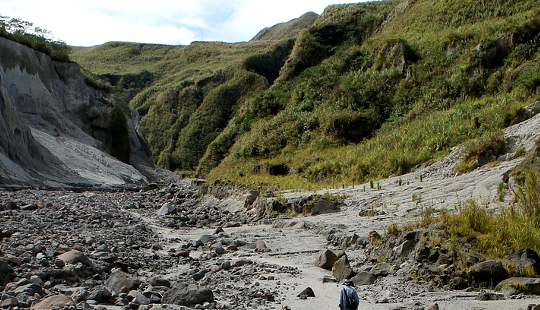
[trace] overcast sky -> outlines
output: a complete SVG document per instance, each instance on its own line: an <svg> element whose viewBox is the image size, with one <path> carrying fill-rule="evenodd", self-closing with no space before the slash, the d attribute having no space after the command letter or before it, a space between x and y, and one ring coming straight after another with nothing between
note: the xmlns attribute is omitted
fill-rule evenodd
<svg viewBox="0 0 540 310"><path fill-rule="evenodd" d="M144 43L180 44L184 45L196 41L212 41L235 42L248 41L263 28L288 21L310 11L320 14L327 5L342 3L355 3L361 1L303 0L146 0L88 0L0 0L0 15L19 18L31 22L36 26L52 32L54 39L63 41L72 46L92 46L111 41L124 41Z"/></svg>

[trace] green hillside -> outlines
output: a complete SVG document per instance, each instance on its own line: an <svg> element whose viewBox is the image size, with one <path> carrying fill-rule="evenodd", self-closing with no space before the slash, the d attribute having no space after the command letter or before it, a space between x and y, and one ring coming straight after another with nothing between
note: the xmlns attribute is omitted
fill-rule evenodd
<svg viewBox="0 0 540 310"><path fill-rule="evenodd" d="M487 161L494 159L501 151L501 129L507 126L518 110L539 98L540 73L540 7L532 0L479 1L475 0L387 0L383 1L328 7L318 19L292 39L277 41L265 40L234 44L197 42L187 46L167 46L124 43L111 43L91 48L75 48L70 57L92 73L106 79L119 99L136 108L142 116L141 122L158 164L172 170L189 172L213 179L221 178L244 183L265 183L287 188L305 188L346 185L404 173L444 155L455 145L465 143L467 147L461 170L471 169L478 160Z"/></svg>

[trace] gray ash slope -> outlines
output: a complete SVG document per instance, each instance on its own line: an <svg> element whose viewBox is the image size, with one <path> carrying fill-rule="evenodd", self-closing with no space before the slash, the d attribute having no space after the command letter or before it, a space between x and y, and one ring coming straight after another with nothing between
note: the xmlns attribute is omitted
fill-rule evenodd
<svg viewBox="0 0 540 310"><path fill-rule="evenodd" d="M52 60L49 56L18 43L4 38L0 39L0 187L15 187L19 186L56 188L77 187L115 187L138 186L161 179L170 179L174 176L154 166L153 160L140 129L137 112L124 111L113 104L114 99L110 93L88 86L77 64Z"/></svg>

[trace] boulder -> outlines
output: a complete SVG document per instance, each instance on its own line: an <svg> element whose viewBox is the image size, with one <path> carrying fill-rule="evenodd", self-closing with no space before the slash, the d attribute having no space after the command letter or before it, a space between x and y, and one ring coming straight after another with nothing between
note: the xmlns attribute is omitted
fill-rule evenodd
<svg viewBox="0 0 540 310"><path fill-rule="evenodd" d="M522 122L531 118L537 114L540 113L540 100L537 100L532 104L527 107L523 108L522 108L516 112L516 114L515 118L511 121L509 126L513 126L514 125Z"/></svg>
<svg viewBox="0 0 540 310"><path fill-rule="evenodd" d="M338 283L339 281L338 279L332 276L328 275L324 275L322 281L324 283Z"/></svg>
<svg viewBox="0 0 540 310"><path fill-rule="evenodd" d="M214 297L213 293L210 289L204 288L198 286L193 284L181 283L177 283L169 290L163 295L162 302L165 304L171 304L185 306L189 307L193 307L199 304L203 304L207 302L211 303L214 302Z"/></svg>
<svg viewBox="0 0 540 310"><path fill-rule="evenodd" d="M74 264L81 263L89 267L93 267L92 263L85 254L80 251L76 250L72 250L58 256L57 258L61 260L66 264Z"/></svg>
<svg viewBox="0 0 540 310"><path fill-rule="evenodd" d="M112 294L108 288L104 286L99 286L92 288L92 289L89 294L88 297L89 300L93 300L97 302L101 302L108 301L112 296Z"/></svg>
<svg viewBox="0 0 540 310"><path fill-rule="evenodd" d="M500 282L508 277L508 273L500 261L492 260L482 262L478 263L472 266L470 272L471 277L476 281L484 283L492 286L496 286Z"/></svg>
<svg viewBox="0 0 540 310"><path fill-rule="evenodd" d="M314 203L311 208L311 215L316 215L320 214L336 212L340 210L339 209L335 203L327 199L323 198L321 198L321 199Z"/></svg>
<svg viewBox="0 0 540 310"><path fill-rule="evenodd" d="M364 271L360 272L351 279L355 285L370 285L375 283L376 279L376 277L372 274L369 272Z"/></svg>
<svg viewBox="0 0 540 310"><path fill-rule="evenodd" d="M111 291L117 293L121 292L123 288L127 288L129 290L136 289L142 283L139 279L131 277L123 271L118 270L118 271L112 273L108 279L107 278L106 284L107 288Z"/></svg>
<svg viewBox="0 0 540 310"><path fill-rule="evenodd" d="M319 267L324 269L331 270L333 266L338 259L337 255L332 251L328 249L324 249L319 252L315 262L315 266Z"/></svg>
<svg viewBox="0 0 540 310"><path fill-rule="evenodd" d="M141 292L134 290L133 290L128 293L128 295L131 300L131 302L137 305L149 305L150 303L150 299L142 294Z"/></svg>
<svg viewBox="0 0 540 310"><path fill-rule="evenodd" d="M31 309L62 309L66 308L70 306L74 306L74 302L73 301L70 297L63 295L54 295L49 297L48 297L35 304L31 306Z"/></svg>
<svg viewBox="0 0 540 310"><path fill-rule="evenodd" d="M393 248L393 252L399 257L403 258L409 255L413 250L414 249L417 242L414 240L405 240L404 242L397 246Z"/></svg>
<svg viewBox="0 0 540 310"><path fill-rule="evenodd" d="M167 215L176 213L176 207L172 202L168 202L164 204L163 204L161 208L158 210L157 214L161 216L165 216Z"/></svg>
<svg viewBox="0 0 540 310"><path fill-rule="evenodd" d="M10 266L8 261L5 259L1 258L0 261L0 285L4 283L6 283L10 281L13 274L13 270Z"/></svg>
<svg viewBox="0 0 540 310"><path fill-rule="evenodd" d="M28 284L22 285L17 287L14 291L15 294L27 294L31 296L36 295L45 296L44 291L42 286L38 284L30 283Z"/></svg>
<svg viewBox="0 0 540 310"><path fill-rule="evenodd" d="M340 281L344 280L345 279L350 279L354 274L349 262L348 258L345 254L333 265L332 270L332 275Z"/></svg>
<svg viewBox="0 0 540 310"><path fill-rule="evenodd" d="M255 190L250 190L246 195L245 199L244 206L246 209L250 209L259 196L259 192Z"/></svg>
<svg viewBox="0 0 540 310"><path fill-rule="evenodd" d="M392 265L388 263L379 263L374 266L373 267L370 271L371 274L376 277L382 277L387 276L391 273Z"/></svg>
<svg viewBox="0 0 540 310"><path fill-rule="evenodd" d="M310 287L305 288L302 292L297 295L297 297L304 298L311 297L315 297L315 295L313 289Z"/></svg>
<svg viewBox="0 0 540 310"><path fill-rule="evenodd" d="M171 282L168 280L160 277L156 277L156 278L151 279L150 283L153 287L154 286L171 287Z"/></svg>
<svg viewBox="0 0 540 310"><path fill-rule="evenodd" d="M512 254L505 256L504 263L507 268L512 274L521 275L533 276L537 276L540 270L540 257L534 250L525 248L518 251Z"/></svg>
<svg viewBox="0 0 540 310"><path fill-rule="evenodd" d="M259 252L257 253L264 252L268 252L272 250L268 249L265 242L261 240L259 240L255 242L255 252Z"/></svg>
<svg viewBox="0 0 540 310"><path fill-rule="evenodd" d="M415 260L419 262L425 261L429 259L431 253L431 249L427 246L420 246L416 251L415 256Z"/></svg>
<svg viewBox="0 0 540 310"><path fill-rule="evenodd" d="M13 309L19 305L18 300L15 298L7 298L1 301L3 302L0 303L0 307L4 309L9 308Z"/></svg>
<svg viewBox="0 0 540 310"><path fill-rule="evenodd" d="M515 295L520 293L529 294L540 295L540 278L520 277L513 277L504 280L498 283L495 289L504 293L508 295Z"/></svg>
<svg viewBox="0 0 540 310"><path fill-rule="evenodd" d="M202 235L196 243L196 245L205 245L209 243L212 243L215 239L216 241L216 237L212 235Z"/></svg>

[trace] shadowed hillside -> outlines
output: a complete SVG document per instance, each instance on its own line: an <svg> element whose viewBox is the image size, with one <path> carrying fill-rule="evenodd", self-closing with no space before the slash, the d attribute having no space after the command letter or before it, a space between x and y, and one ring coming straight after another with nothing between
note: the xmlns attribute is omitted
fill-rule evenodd
<svg viewBox="0 0 540 310"><path fill-rule="evenodd" d="M279 184L283 187L305 187L350 184L408 172L447 153L453 146L467 142L471 153L461 166L462 172L474 168L475 159L490 160L497 157L501 129L507 126L518 110L536 100L540 83L540 10L534 1L526 0L480 2L476 1L392 0L329 7L311 24L291 39L254 41L236 44L196 42L188 46L166 46L125 43L111 43L91 48L75 49L72 58L88 70L109 82L119 97L138 109L152 151L159 165L174 170L196 172L211 179L222 177L239 182ZM287 29L287 23L273 28ZM486 157L484 149L491 150Z"/></svg>

